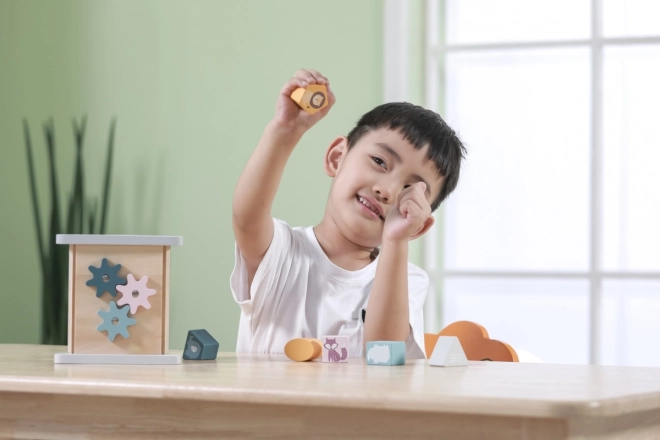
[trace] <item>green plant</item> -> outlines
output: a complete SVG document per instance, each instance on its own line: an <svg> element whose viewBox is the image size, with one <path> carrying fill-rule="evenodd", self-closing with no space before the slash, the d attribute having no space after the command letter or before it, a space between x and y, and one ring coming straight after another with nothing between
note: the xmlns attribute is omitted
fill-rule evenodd
<svg viewBox="0 0 660 440"><path fill-rule="evenodd" d="M99 197L86 195L84 180L83 146L86 124L85 116L79 125L74 119L73 126L75 142L75 171L72 191L68 195L68 203L65 221L61 218L57 173L55 160L56 156L53 118L43 124L48 156L50 191L50 210L46 232L41 222L33 155L29 126L27 120L23 121L31 194L42 276L42 317L41 342L45 344L66 345L68 329L68 247L55 244L56 234L105 234L114 146L114 138L116 119L112 119L109 133L105 171L99 219Z"/></svg>

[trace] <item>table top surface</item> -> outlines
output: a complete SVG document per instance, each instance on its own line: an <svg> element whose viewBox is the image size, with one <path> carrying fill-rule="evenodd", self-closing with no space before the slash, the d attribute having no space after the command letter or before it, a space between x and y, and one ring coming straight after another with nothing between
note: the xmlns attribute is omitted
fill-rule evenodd
<svg viewBox="0 0 660 440"><path fill-rule="evenodd" d="M210 401L396 410L447 413L565 418L611 416L648 410L660 410L660 368L481 362L470 362L467 367L431 367L426 360L408 360L405 366L367 366L364 358L351 359L349 363L294 362L281 355L220 353L214 361L184 361L179 365L146 366L54 364L54 353L66 352L66 347L35 345L0 345L0 392L25 392L142 398L185 399Z"/></svg>

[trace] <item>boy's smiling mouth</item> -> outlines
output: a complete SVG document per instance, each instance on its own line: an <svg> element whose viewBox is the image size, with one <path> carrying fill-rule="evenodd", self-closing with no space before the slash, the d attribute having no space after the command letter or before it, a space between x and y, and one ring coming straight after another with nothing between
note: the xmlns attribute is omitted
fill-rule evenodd
<svg viewBox="0 0 660 440"><path fill-rule="evenodd" d="M384 220L382 209L377 202L371 199L363 197L358 194L356 197L357 200L362 206L365 211L372 213L376 217L382 220Z"/></svg>

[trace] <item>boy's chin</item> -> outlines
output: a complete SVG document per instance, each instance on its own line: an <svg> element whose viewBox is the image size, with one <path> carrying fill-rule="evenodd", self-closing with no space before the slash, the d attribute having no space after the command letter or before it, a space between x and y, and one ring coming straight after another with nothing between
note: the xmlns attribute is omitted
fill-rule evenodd
<svg viewBox="0 0 660 440"><path fill-rule="evenodd" d="M341 233L350 241L362 247L369 248L374 248L380 246L382 241L382 227L377 227L372 222L366 221L363 219L345 219Z"/></svg>

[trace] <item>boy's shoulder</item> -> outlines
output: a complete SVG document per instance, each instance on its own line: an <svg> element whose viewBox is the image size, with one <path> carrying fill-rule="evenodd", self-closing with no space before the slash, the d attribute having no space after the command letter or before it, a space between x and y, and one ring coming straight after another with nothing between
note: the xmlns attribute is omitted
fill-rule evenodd
<svg viewBox="0 0 660 440"><path fill-rule="evenodd" d="M301 239L308 238L309 232L312 228L312 226L292 226L287 222L281 219L273 217L274 227L281 233L285 233L295 239Z"/></svg>
<svg viewBox="0 0 660 440"><path fill-rule="evenodd" d="M282 245L290 249L295 255L302 254L310 255L315 253L314 244L315 238L312 226L292 226L288 223L286 221L273 217L274 227L274 234L275 234L273 243L278 242L282 243Z"/></svg>

